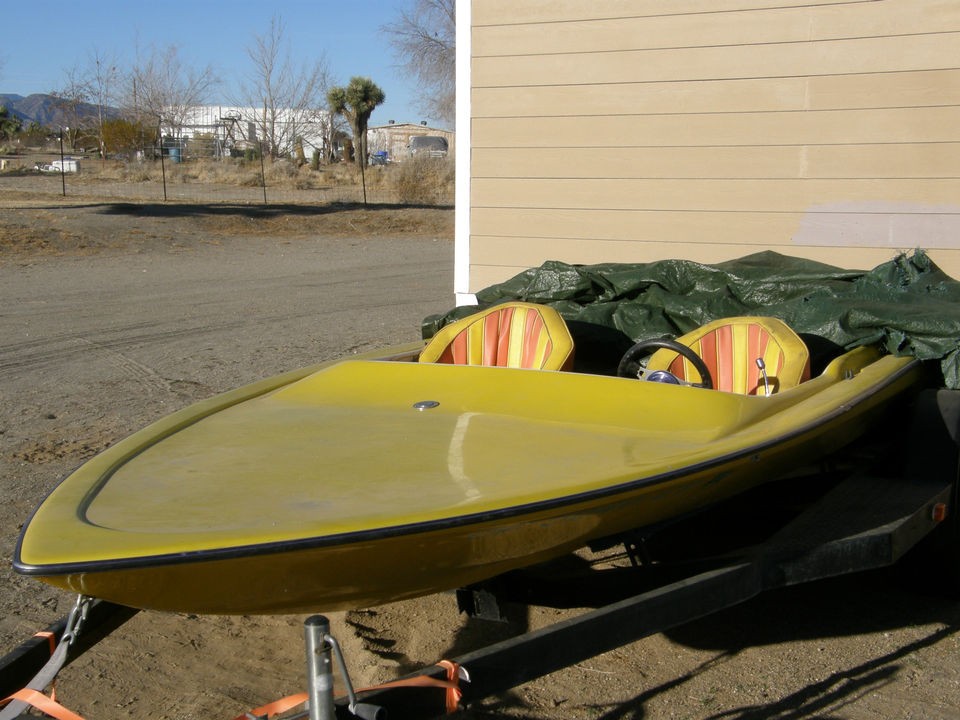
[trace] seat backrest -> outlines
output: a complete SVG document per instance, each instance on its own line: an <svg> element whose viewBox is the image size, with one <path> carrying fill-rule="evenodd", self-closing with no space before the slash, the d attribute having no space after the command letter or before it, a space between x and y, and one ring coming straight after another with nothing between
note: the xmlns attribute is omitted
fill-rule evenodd
<svg viewBox="0 0 960 720"><path fill-rule="evenodd" d="M793 387L810 378L809 352L804 342L781 320L769 317L734 317L715 321L676 339L680 343L692 348L704 361L710 371L715 389L749 395L765 394L763 376L756 362L758 358L763 359L771 393ZM648 370L667 370L683 380L698 382L700 377L690 363L674 351L660 349L652 355L647 365Z"/></svg>
<svg viewBox="0 0 960 720"><path fill-rule="evenodd" d="M443 327L431 338L420 355L419 362L428 362L550 370L569 370L573 365L574 343L565 323L557 311L550 307L522 302L508 302L461 319Z"/></svg>

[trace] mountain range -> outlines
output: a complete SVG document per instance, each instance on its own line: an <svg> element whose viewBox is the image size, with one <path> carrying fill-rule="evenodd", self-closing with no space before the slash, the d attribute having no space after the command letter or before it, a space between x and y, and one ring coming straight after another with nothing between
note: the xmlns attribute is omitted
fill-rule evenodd
<svg viewBox="0 0 960 720"><path fill-rule="evenodd" d="M82 103L68 115L61 108L59 100L50 94L32 94L26 97L16 94L0 94L0 106L5 106L11 114L21 118L25 126L32 122L36 122L41 126L54 128L72 123L76 123L78 118L82 120L98 117L98 109L96 105L88 103ZM111 116L119 114L114 108L110 108L107 114Z"/></svg>

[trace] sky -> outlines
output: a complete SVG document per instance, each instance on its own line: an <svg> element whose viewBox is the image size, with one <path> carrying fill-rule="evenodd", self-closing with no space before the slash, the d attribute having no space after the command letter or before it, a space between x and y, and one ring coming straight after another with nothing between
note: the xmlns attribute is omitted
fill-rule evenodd
<svg viewBox="0 0 960 720"><path fill-rule="evenodd" d="M82 3L37 4L20 0L4 4L2 16L5 30L0 48L0 93L27 95L47 92L65 87L67 69L87 66L93 54L116 58L120 67L131 67L139 49L142 57L153 47L161 51L175 44L182 65L199 69L210 65L222 82L213 92L210 104L230 104L231 92L253 70L247 51L257 35L266 35L272 16L278 16L284 25L284 38L296 67L325 58L335 85L346 85L353 76L369 77L385 92L386 101L373 112L369 125L427 121L432 127L445 127L443 122L422 115L415 94L417 84L397 67L398 63L382 27L391 23L410 0L285 0L253 2L249 0L164 0L152 4L138 0L98 0Z"/></svg>

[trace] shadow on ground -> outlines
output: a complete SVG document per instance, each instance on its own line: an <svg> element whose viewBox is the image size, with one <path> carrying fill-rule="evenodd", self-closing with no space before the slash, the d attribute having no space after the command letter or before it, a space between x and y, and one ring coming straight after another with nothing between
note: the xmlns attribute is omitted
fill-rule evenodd
<svg viewBox="0 0 960 720"><path fill-rule="evenodd" d="M200 216L235 216L253 219L267 219L277 217L312 217L350 211L386 211L431 209L448 210L452 208L445 206L346 203L336 203L320 205L293 204L289 203L255 205L239 203L109 203L105 204L94 204L86 207L100 207L99 213L110 215L122 215L140 217L182 218Z"/></svg>
<svg viewBox="0 0 960 720"><path fill-rule="evenodd" d="M610 720L647 718L649 701L733 660L746 649L797 642L885 633L909 627L932 626L922 636L849 667L841 669L790 694L767 703L756 703L702 715L705 720L757 720L775 718L834 720L836 710L892 682L911 665L913 654L960 634L960 604L921 581L910 569L896 566L766 592L744 603L665 631L664 635L677 644L712 653L711 657L686 674L644 690L625 703L592 707L598 718ZM472 718L499 717L498 710L523 708L523 700L512 692L467 714ZM474 649L475 639L468 631L451 650ZM521 632L526 628L514 623L513 630Z"/></svg>

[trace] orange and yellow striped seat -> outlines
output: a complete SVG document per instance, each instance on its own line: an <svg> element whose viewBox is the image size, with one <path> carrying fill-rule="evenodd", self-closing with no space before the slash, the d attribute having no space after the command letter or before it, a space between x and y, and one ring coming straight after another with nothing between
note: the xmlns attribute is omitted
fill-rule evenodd
<svg viewBox="0 0 960 720"><path fill-rule="evenodd" d="M525 302L511 302L493 307L445 326L432 337L419 356L420 362L427 362L549 370L569 370L572 366L574 351L573 340L562 317L552 308Z"/></svg>
<svg viewBox="0 0 960 720"><path fill-rule="evenodd" d="M763 376L757 364L758 358L763 360L771 392L781 391L797 385L810 377L809 352L804 342L781 320L768 317L735 317L715 321L678 338L677 342L692 348L704 361L710 371L715 389L748 395L765 394ZM661 349L652 355L647 365L647 371L668 370L683 381L699 382L699 375L690 363L674 351Z"/></svg>

